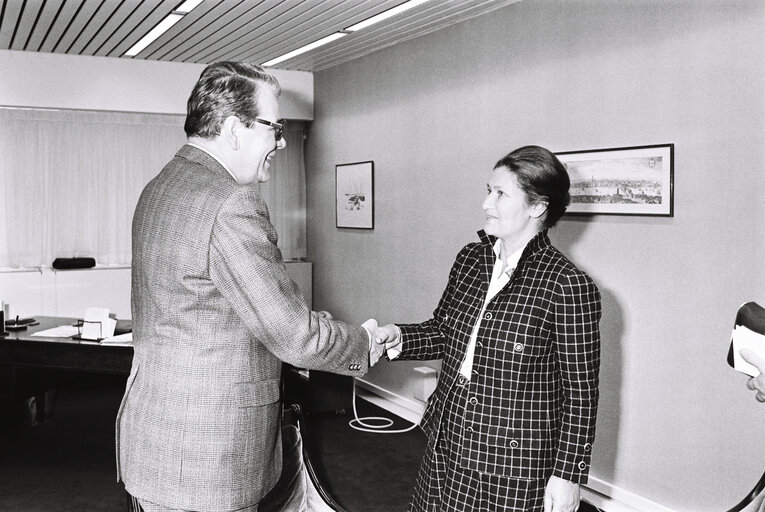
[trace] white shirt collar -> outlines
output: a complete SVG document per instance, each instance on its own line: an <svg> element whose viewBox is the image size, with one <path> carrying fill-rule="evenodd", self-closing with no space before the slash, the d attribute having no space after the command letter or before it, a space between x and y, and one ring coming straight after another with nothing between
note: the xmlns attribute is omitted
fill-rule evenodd
<svg viewBox="0 0 765 512"><path fill-rule="evenodd" d="M506 264L506 269L513 269L516 267L525 248L525 246L523 246L517 250L513 253L507 257ZM493 247L493 250L495 254L497 259L497 263L501 262L500 261L501 245L502 241L498 238Z"/></svg>

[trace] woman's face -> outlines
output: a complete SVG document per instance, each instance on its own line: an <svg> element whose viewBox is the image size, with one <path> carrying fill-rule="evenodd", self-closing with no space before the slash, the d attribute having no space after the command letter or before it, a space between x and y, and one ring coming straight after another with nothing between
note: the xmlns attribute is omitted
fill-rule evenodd
<svg viewBox="0 0 765 512"><path fill-rule="evenodd" d="M528 206L525 194L518 185L514 174L505 167L500 167L492 171L488 184L488 194L482 205L485 213L485 220L484 231L489 235L493 235L507 243L520 242L526 243L543 227L541 217L545 210L545 205Z"/></svg>

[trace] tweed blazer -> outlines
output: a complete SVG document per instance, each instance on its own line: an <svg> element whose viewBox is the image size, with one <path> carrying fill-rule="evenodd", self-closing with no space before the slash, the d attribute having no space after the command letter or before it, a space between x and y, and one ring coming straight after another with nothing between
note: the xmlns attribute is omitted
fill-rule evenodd
<svg viewBox="0 0 765 512"><path fill-rule="evenodd" d="M467 401L462 419L462 446L458 447L461 467L487 473L520 479L546 479L552 474L576 483L586 483L594 437L598 398L600 293L592 280L551 245L545 229L527 244L510 280L486 306L478 333ZM492 248L496 239L480 231L481 242L469 244L462 249L451 269L447 286L431 319L423 323L400 325L402 340L400 359L442 359L442 369L436 389L429 399L421 424L431 443L439 436L447 395L458 380L470 337L484 303L496 258Z"/></svg>
<svg viewBox="0 0 765 512"><path fill-rule="evenodd" d="M132 305L134 356L132 368L116 422L117 473L132 495L167 507L209 511L233 510L256 504L275 484L281 472L280 385L282 361L301 367L360 377L368 370L369 337L363 328L326 320L310 310L296 284L287 275L265 202L254 187L239 185L209 153L185 144L170 163L144 188L135 211L132 230Z"/></svg>

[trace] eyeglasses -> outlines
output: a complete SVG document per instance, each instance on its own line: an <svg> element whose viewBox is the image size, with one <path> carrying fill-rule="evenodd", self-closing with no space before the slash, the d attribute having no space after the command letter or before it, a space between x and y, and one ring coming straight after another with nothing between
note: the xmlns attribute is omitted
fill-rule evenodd
<svg viewBox="0 0 765 512"><path fill-rule="evenodd" d="M269 121L255 116L255 121L262 124L270 126L274 129L274 135L277 142L282 138L282 135L286 125L286 119L280 119L276 122Z"/></svg>

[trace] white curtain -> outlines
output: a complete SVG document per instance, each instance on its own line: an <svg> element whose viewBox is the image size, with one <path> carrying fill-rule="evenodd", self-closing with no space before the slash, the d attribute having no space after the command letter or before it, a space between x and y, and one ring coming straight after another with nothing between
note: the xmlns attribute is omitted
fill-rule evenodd
<svg viewBox="0 0 765 512"><path fill-rule="evenodd" d="M56 257L92 256L99 265L130 265L130 227L134 208L143 186L165 165L184 142L183 116L83 111L0 108L0 267L16 268L49 266ZM262 191L271 209L272 218L280 235L280 242L285 258L305 258L305 195L302 130L300 125L291 127L286 134L288 146L273 159L272 180Z"/></svg>
<svg viewBox="0 0 765 512"><path fill-rule="evenodd" d="M260 191L269 207L271 220L279 236L279 246L285 260L300 260L306 258L306 197L304 151L304 138L305 128L303 123L288 121L284 134L287 145L285 149L277 152L272 160L271 177L268 182L260 184Z"/></svg>

